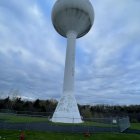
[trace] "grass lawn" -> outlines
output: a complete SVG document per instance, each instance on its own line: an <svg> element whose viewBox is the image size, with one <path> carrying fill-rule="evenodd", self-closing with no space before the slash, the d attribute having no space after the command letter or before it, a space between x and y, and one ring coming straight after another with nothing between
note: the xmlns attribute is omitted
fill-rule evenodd
<svg viewBox="0 0 140 140"><path fill-rule="evenodd" d="M132 140L132 139L136 140L140 140L140 135L134 134L129 134L111 133L93 134L89 137L85 137L84 134L77 134L59 133L39 132L31 131L25 131L26 140L62 140L98 140ZM0 114L0 121L12 122L13 123L26 122L24 123L33 122L48 122L48 118L34 117L20 116L12 115ZM0 131L0 140L4 140L2 139L5 138L5 140L19 140L19 136L21 132L19 131L1 130ZM100 126L109 127L109 124L98 123L94 122L87 122L80 124L80 125ZM131 126L132 129L139 129L140 131L140 123L132 123ZM69 124L65 124L59 123L59 125L71 125ZM58 123L53 123L49 122L50 123L54 125L58 125Z"/></svg>
<svg viewBox="0 0 140 140"><path fill-rule="evenodd" d="M14 123L21 123L36 122L44 122L48 121L48 118L39 117L35 117L21 116L17 116L13 114L9 115L10 114L4 114L0 113L0 120L2 121Z"/></svg>
<svg viewBox="0 0 140 140"><path fill-rule="evenodd" d="M59 133L54 133L42 132L28 131L23 132L25 133L26 140L88 140L86 139L91 140L132 140L132 139L136 140L140 140L140 135L134 134L124 134L114 133L110 134L112 133L96 134L92 134L88 137L85 137L84 134L75 134ZM19 140L20 131L18 131L0 130L0 133L1 139L5 138L5 140Z"/></svg>
<svg viewBox="0 0 140 140"><path fill-rule="evenodd" d="M0 121L3 121L13 123L22 123L37 122L47 122L52 125L72 125L74 124L59 123L53 123L49 121L48 122L48 118L36 117L21 116L17 116L13 114L9 115L10 114L4 114L0 113ZM74 125L91 126L95 126L110 127L116 127L116 125L110 124L101 123L95 122L83 122L85 123L75 124Z"/></svg>
<svg viewBox="0 0 140 140"><path fill-rule="evenodd" d="M53 123L49 121L48 122L48 118L36 117L20 116L18 116L11 114L12 115L0 113L0 121L2 121L14 123L22 123L37 122L47 122L51 124L52 125L73 125L73 124L69 124L57 123ZM93 122L85 122L80 124L74 124L75 125L93 126L97 126L108 127L115 127L117 126L112 124L108 124ZM131 129L136 129L140 130L140 123L131 123Z"/></svg>
<svg viewBox="0 0 140 140"><path fill-rule="evenodd" d="M129 128L134 129L140 130L140 123L131 123L131 127Z"/></svg>
<svg viewBox="0 0 140 140"><path fill-rule="evenodd" d="M83 126L92 126L105 127L116 127L118 126L113 124L109 124L105 123L107 124L104 123L92 122L85 122L78 124L71 124L63 123L59 123L49 122L50 124L55 125L67 125L68 126L75 125L80 126L78 125Z"/></svg>

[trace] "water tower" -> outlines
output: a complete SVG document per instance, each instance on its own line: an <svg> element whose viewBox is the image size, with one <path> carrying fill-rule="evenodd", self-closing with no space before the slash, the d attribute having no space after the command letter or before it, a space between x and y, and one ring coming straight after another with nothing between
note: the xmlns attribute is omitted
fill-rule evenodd
<svg viewBox="0 0 140 140"><path fill-rule="evenodd" d="M51 120L54 122L73 123L80 123L82 122L80 114L78 108L76 100L74 94L74 79L75 59L75 47L76 39L81 37L88 33L91 28L93 24L94 18L94 13L93 8L89 0L57 0L53 8L52 13L52 22L54 26L54 27L59 34L67 38L67 48L66 52L65 69L64 75L63 92L62 96L58 104Z"/></svg>

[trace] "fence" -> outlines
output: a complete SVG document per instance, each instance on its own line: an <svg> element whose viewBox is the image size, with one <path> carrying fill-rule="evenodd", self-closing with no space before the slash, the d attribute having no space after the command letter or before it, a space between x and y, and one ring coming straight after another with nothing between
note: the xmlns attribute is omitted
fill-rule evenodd
<svg viewBox="0 0 140 140"><path fill-rule="evenodd" d="M118 119L118 125L121 133L122 132L124 131L131 126L130 125L129 117L124 117L126 118L122 118Z"/></svg>
<svg viewBox="0 0 140 140"><path fill-rule="evenodd" d="M23 112L19 114L19 112L14 112L10 113L0 113L0 129L20 130L32 130L43 131L62 132L81 133L90 132L88 133L103 132L122 132L127 129L130 125L129 118L127 117L120 118L118 117L100 118L87 118L83 119L83 123L74 124L58 123L54 123L50 121L49 121L48 117L49 117L48 115L44 116L45 115L40 115L36 113L24 114ZM50 114L49 112L48 114Z"/></svg>

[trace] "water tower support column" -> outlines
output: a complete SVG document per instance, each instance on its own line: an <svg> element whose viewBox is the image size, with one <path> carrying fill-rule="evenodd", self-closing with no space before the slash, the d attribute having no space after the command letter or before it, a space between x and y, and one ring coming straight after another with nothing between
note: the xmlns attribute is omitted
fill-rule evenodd
<svg viewBox="0 0 140 140"><path fill-rule="evenodd" d="M69 32L67 35L67 47L66 56L65 67L64 80L63 89L63 93L66 94L68 93L73 94L74 92L74 77L75 61L75 48L76 38L77 36L75 32Z"/></svg>
<svg viewBox="0 0 140 140"><path fill-rule="evenodd" d="M66 55L65 68L64 77L63 92L62 96L54 113L52 119L53 122L57 122L72 123L80 123L82 122L80 114L78 108L76 100L74 94L74 76L75 58L75 45L77 34L74 32L69 32L67 35L67 48Z"/></svg>

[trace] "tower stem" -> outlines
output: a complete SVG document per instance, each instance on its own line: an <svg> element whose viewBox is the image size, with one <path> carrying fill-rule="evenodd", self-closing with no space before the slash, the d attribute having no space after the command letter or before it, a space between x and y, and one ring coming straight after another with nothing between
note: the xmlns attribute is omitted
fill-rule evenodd
<svg viewBox="0 0 140 140"><path fill-rule="evenodd" d="M67 35L67 46L66 55L65 68L64 77L63 90L63 94L73 94L74 90L74 77L75 61L75 47L77 35L76 32L70 31L72 32L68 32Z"/></svg>
<svg viewBox="0 0 140 140"><path fill-rule="evenodd" d="M65 66L64 79L63 90L63 94L59 102L53 115L52 120L54 122L74 123L80 123L82 122L80 114L78 108L76 100L74 96L74 77L75 59L75 47L77 35L75 32L68 32L67 35L67 44L66 57Z"/></svg>

